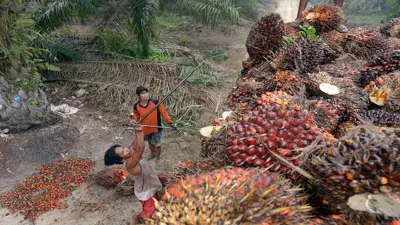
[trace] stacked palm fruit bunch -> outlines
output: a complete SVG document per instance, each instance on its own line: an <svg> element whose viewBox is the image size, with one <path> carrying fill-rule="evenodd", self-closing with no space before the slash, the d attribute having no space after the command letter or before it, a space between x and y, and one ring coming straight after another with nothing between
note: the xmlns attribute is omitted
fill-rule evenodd
<svg viewBox="0 0 400 225"><path fill-rule="evenodd" d="M274 174L255 169L233 168L235 169L219 169L207 174L187 177L171 187L165 193L161 202L159 202L154 217L147 220L147 224L183 224L204 225L225 224L229 225L240 224L257 224L261 225L272 224L281 224L285 225L300 224L306 224L308 220L310 207L304 204L306 198L299 193L299 189L292 186L289 181Z"/></svg>
<svg viewBox="0 0 400 225"><path fill-rule="evenodd" d="M301 27L295 29L284 24L281 17L274 13L265 15L252 28L245 44L249 55L237 80L238 87L234 88L228 99L228 105L233 113L220 122L219 129L206 139L224 136L225 142L221 156L229 159L228 163L215 166L209 172L199 168L200 173L189 172L167 190L163 199L158 204L155 216L147 224L346 224L396 224L400 213L400 133L399 129L400 113L400 100L399 57L390 43L398 41L397 28L399 19L377 30L352 29L347 33L340 33L336 31L343 21L343 13L338 7L327 4L320 4L303 13ZM221 143L208 141L203 150L212 153L213 144L221 148Z"/></svg>

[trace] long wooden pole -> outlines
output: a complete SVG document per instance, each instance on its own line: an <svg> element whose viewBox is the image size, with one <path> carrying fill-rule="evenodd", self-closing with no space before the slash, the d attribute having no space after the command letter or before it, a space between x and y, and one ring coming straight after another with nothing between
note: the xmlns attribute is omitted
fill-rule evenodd
<svg viewBox="0 0 400 225"><path fill-rule="evenodd" d="M159 102L156 106L155 106L144 116L135 123L133 124L134 126L135 127L139 125L140 125L141 122L146 118L161 104L167 99L170 95L190 77L204 62L203 60L196 68L195 68L179 83L160 101Z"/></svg>

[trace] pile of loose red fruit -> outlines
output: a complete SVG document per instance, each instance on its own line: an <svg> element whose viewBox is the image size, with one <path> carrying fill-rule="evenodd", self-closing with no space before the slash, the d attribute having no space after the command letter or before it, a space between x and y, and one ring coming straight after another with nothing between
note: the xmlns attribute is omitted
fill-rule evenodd
<svg viewBox="0 0 400 225"><path fill-rule="evenodd" d="M23 213L25 219L33 221L38 217L48 211L61 208L66 206L65 198L72 193L74 189L81 186L84 181L88 178L91 170L94 164L91 160L77 158L75 159L59 160L42 166L39 173L26 178L22 183L7 192L0 194L0 203L3 207L7 207L11 212L15 212L19 211Z"/></svg>

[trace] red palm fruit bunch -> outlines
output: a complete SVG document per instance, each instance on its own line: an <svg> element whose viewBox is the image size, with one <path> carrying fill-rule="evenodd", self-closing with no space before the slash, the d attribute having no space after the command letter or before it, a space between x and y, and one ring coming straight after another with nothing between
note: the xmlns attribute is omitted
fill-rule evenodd
<svg viewBox="0 0 400 225"><path fill-rule="evenodd" d="M120 167L121 168L105 168L98 172L93 175L93 177L96 183L97 184L104 187L104 188L108 189L116 187L118 183L119 183L127 178L129 174L127 172L124 168Z"/></svg>
<svg viewBox="0 0 400 225"><path fill-rule="evenodd" d="M316 123L318 127L329 133L333 133L333 132L337 126L342 114L345 110L345 108L343 104L335 105L326 101L320 100L311 100L310 105L308 109L310 113L312 113L315 117Z"/></svg>
<svg viewBox="0 0 400 225"><path fill-rule="evenodd" d="M365 192L376 194L382 192L398 192L400 189L400 176L398 172L400 168L399 162L400 158L400 138L392 131L372 126L357 126L351 130L336 143L334 148L329 149L325 152L325 156L315 158L310 166L310 170L314 170L315 177L319 177L321 188L319 194L322 204L335 213L346 215L352 215L348 218L356 219L359 214L351 209L347 204L348 198L357 194L367 193Z"/></svg>
<svg viewBox="0 0 400 225"><path fill-rule="evenodd" d="M288 106L288 99L280 99L272 101L266 94L258 102L258 106L253 110L248 111L238 120L236 125L227 130L227 143L228 155L234 165L241 166L254 166L264 168L268 167L272 172L281 172L285 173L295 180L299 178L299 175L276 159L277 155L296 166L301 166L303 162L304 149L313 144L317 145L318 140L322 139L319 132L316 127L313 116L304 110L301 110L299 106Z"/></svg>
<svg viewBox="0 0 400 225"><path fill-rule="evenodd" d="M385 35L385 36L390 37L400 38L400 18L393 18L389 23L385 25L380 28L380 32Z"/></svg>
<svg viewBox="0 0 400 225"><path fill-rule="evenodd" d="M284 180L275 174L264 172L254 169L232 168L233 169L221 169L204 175L187 177L167 190L163 197L162 201L156 204L157 208L153 218L149 218L146 222L150 225L161 224L206 225L222 224L226 225L243 224L254 224L258 225L277 224L287 225L304 224L308 221L310 206L303 205L304 197L299 194L299 190L293 187L288 180Z"/></svg>
<svg viewBox="0 0 400 225"><path fill-rule="evenodd" d="M345 52L352 54L362 59L367 60L372 60L377 55L381 54L390 50L390 44L388 40L381 34L375 31L362 29L363 28L357 28L349 31L349 32L342 42L342 47Z"/></svg>
<svg viewBox="0 0 400 225"><path fill-rule="evenodd" d="M242 108L246 108L250 107L251 103L255 101L255 93L252 91L245 89L239 89L237 90L233 90L228 97L228 99L227 103L229 107L233 109Z"/></svg>
<svg viewBox="0 0 400 225"><path fill-rule="evenodd" d="M307 11L303 12L301 18L303 23L309 24L315 27L319 33L323 33L331 31L337 29L343 22L344 17L343 12L341 8L332 4L318 4L313 7Z"/></svg>
<svg viewBox="0 0 400 225"><path fill-rule="evenodd" d="M284 52L283 55L284 62L287 69L296 71L300 73L305 73L314 71L319 65L323 62L324 58L325 49L323 43L320 41L312 39L301 39L290 45Z"/></svg>
<svg viewBox="0 0 400 225"><path fill-rule="evenodd" d="M9 209L12 213L20 211L24 216L24 218L33 222L41 215L53 209L59 209L67 206L65 198L71 194L76 188L81 186L88 178L94 164L91 160L75 158L64 160L58 160L40 167L40 172L24 179L22 183L13 187L10 191L0 194L0 205Z"/></svg>
<svg viewBox="0 0 400 225"><path fill-rule="evenodd" d="M373 81L382 75L392 73L392 72L400 69L400 53L398 52L386 52L377 56L373 59L368 62L363 70L361 70L361 75L359 79L359 84L363 87L367 85L372 81Z"/></svg>
<svg viewBox="0 0 400 225"><path fill-rule="evenodd" d="M251 59L260 62L264 61L276 51L280 49L283 43L283 37L285 34L285 26L283 21L280 15L276 13L270 13L263 17L254 25L250 31L246 41L246 45L247 51Z"/></svg>

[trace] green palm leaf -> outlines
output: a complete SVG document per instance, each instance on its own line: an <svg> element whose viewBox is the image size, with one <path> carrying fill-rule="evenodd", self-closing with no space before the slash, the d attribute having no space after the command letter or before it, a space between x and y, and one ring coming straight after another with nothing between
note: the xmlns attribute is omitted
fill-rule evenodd
<svg viewBox="0 0 400 225"><path fill-rule="evenodd" d="M230 22L237 22L239 19L239 15L238 8L236 8L233 0L170 0L177 12L190 16L202 24L211 26L213 29L219 23L227 21Z"/></svg>
<svg viewBox="0 0 400 225"><path fill-rule="evenodd" d="M88 15L92 15L96 14L97 10L94 4L97 4L97 2L93 2L90 0L57 0L51 4L45 11L39 14L36 18L36 25L37 29L44 31L51 31L67 23L71 22L72 18L78 15L81 16Z"/></svg>
<svg viewBox="0 0 400 225"><path fill-rule="evenodd" d="M139 40L142 45L142 54L145 58L149 56L149 47L150 43L149 39L150 31L150 26L156 13L158 12L160 5L160 0L131 0L132 20L132 24L135 30Z"/></svg>

